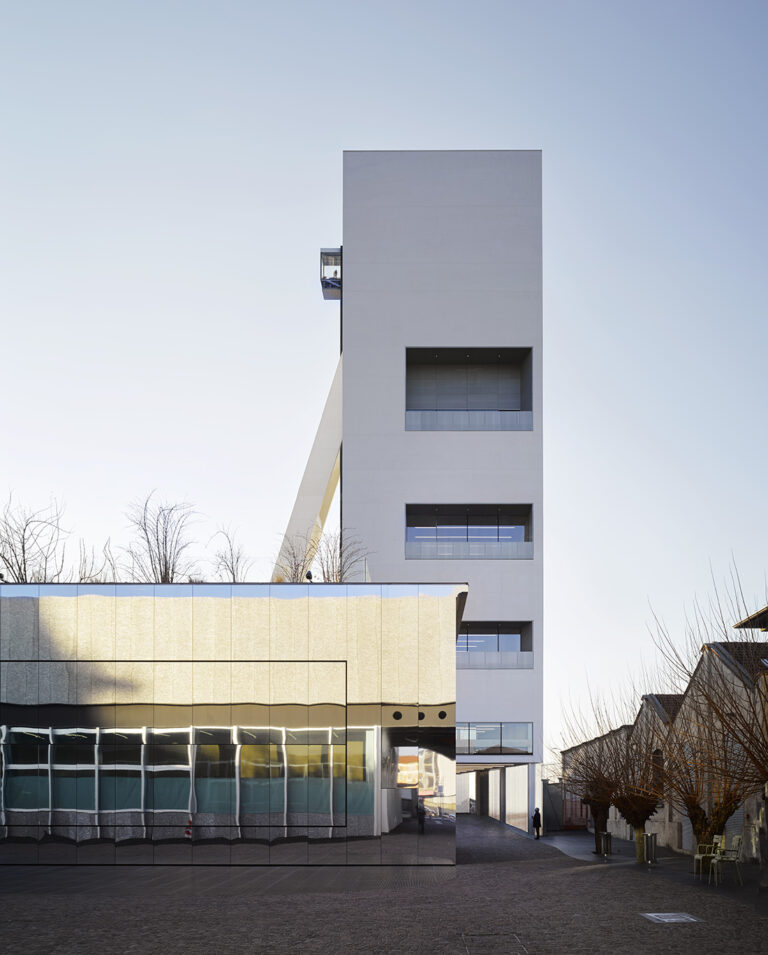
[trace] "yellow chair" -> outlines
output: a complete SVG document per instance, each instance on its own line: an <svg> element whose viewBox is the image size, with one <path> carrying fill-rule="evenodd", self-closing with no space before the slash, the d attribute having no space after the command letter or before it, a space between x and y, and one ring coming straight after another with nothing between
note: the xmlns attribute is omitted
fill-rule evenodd
<svg viewBox="0 0 768 955"><path fill-rule="evenodd" d="M744 886L740 870L740 858L743 838L742 835L736 835L732 837L730 848L726 848L722 847L716 852L711 861L708 882L714 877L715 887L722 878L722 868L727 864L733 864L735 867L740 886Z"/></svg>
<svg viewBox="0 0 768 955"><path fill-rule="evenodd" d="M694 857L694 869L693 873L695 878L697 871L697 862L699 879L702 878L703 865L704 859L713 858L720 847L723 839L723 835L715 835L711 844L706 844L702 843L697 846L697 851Z"/></svg>

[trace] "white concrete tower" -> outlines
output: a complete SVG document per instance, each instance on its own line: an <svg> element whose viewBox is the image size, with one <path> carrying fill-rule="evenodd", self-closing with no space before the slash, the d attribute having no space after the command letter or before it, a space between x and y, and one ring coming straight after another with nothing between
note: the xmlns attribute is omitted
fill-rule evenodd
<svg viewBox="0 0 768 955"><path fill-rule="evenodd" d="M343 347L343 420L341 474L342 523L370 549L369 574L376 581L467 581L470 586L457 657L457 760L484 766L540 763L542 759L542 319L541 158L540 151L377 151L344 153L342 337ZM496 785L509 821L523 827L519 774L492 774L488 808L493 814ZM535 802L534 773L527 774L528 802Z"/></svg>

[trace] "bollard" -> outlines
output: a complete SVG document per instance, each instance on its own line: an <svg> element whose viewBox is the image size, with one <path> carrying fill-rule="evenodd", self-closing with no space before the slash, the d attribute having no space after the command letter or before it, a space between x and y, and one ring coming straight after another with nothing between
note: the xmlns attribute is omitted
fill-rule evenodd
<svg viewBox="0 0 768 955"><path fill-rule="evenodd" d="M606 857L611 854L612 850L611 845L611 834L607 832L601 832L600 837L601 851L604 857Z"/></svg>
<svg viewBox="0 0 768 955"><path fill-rule="evenodd" d="M644 852L645 862L649 864L655 864L657 861L657 833L644 833Z"/></svg>

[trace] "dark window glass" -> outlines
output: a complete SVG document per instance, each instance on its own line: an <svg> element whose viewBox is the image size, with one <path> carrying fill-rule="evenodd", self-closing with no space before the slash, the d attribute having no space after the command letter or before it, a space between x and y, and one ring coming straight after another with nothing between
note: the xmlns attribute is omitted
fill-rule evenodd
<svg viewBox="0 0 768 955"><path fill-rule="evenodd" d="M100 762L104 765L139 765L141 761L141 742L126 742L106 743L102 742L100 746Z"/></svg>
<svg viewBox="0 0 768 955"><path fill-rule="evenodd" d="M59 765L93 765L95 761L95 735L71 733L70 734L54 736L53 757L53 763Z"/></svg>
<svg viewBox="0 0 768 955"><path fill-rule="evenodd" d="M471 738L470 742L471 748L471 752L475 754L488 754L500 752L500 723L471 723L470 728Z"/></svg>
<svg viewBox="0 0 768 955"><path fill-rule="evenodd" d="M234 778L235 744L203 744L196 747L196 761L195 774L197 778L228 779Z"/></svg>
<svg viewBox="0 0 768 955"><path fill-rule="evenodd" d="M19 742L12 742L9 747L9 763L14 764L48 764L48 744L37 737L25 737L20 734L13 734Z"/></svg>
<svg viewBox="0 0 768 955"><path fill-rule="evenodd" d="M155 766L164 765L188 765L189 761L189 750L187 745L168 743L154 742L148 748L148 763Z"/></svg>
<svg viewBox="0 0 768 955"><path fill-rule="evenodd" d="M528 755L532 754L532 723L501 723L502 737L502 751L507 754L513 754Z"/></svg>

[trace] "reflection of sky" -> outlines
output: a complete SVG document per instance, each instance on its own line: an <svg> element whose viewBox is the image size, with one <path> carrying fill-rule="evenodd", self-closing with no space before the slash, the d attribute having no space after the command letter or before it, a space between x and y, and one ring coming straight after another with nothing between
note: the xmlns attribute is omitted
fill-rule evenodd
<svg viewBox="0 0 768 955"><path fill-rule="evenodd" d="M303 584L214 584L0 584L0 597L74 597L88 595L125 597L129 596L173 598L245 598L270 597L278 599L291 599L374 596L387 599L418 596L450 596L465 585L452 583L416 584L325 584L321 583Z"/></svg>

